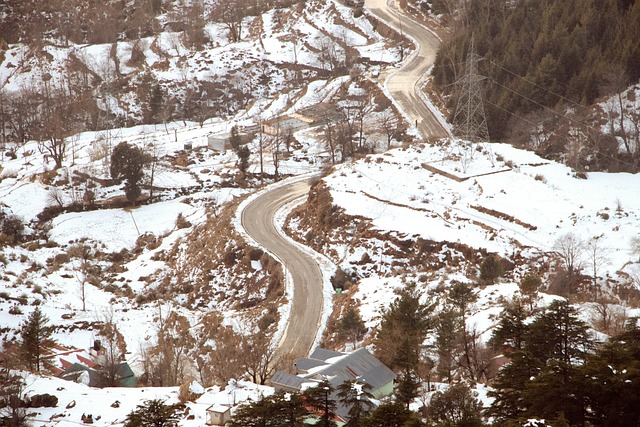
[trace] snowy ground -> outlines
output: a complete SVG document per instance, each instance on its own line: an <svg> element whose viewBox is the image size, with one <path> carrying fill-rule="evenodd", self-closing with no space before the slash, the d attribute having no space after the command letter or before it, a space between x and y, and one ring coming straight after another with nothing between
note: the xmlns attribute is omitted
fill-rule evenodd
<svg viewBox="0 0 640 427"><path fill-rule="evenodd" d="M24 220L31 232L38 214L48 205L55 187L66 204L82 197L83 188L65 183L78 172L105 179L109 172L97 149L101 144L125 141L142 147L155 146L165 158L153 183L165 189L160 202L131 209L114 209L62 214L50 222L47 238L37 247L3 247L4 262L0 262L0 303L0 325L12 329L3 336L10 341L35 304L41 304L54 325L61 327L54 337L63 344L86 349L96 337L94 329L76 329L77 323L100 321L111 308L126 342L132 363L141 345L154 341L153 317L157 315L157 306L135 304L131 299L91 286L87 288L88 311L82 311L75 260L69 260L53 271L51 261L75 242L86 239L105 254L134 249L139 234L150 233L163 239L159 247L144 252L125 264L116 278L136 295L147 286L146 278L165 265L154 257L187 235L192 228L178 229L175 220L180 213L195 226L205 221L207 209L216 209L250 190L222 186L235 170L236 155L230 151L219 153L206 149L208 135L229 132L232 126L254 126L257 121L297 111L332 98L344 84L350 95L358 93L349 76L318 80L294 93L276 93L286 76L274 73L274 96L265 96L228 121L213 117L203 124L179 122L85 133L70 138L70 156L52 180L48 178L53 165L40 154L35 141L21 147L15 160L4 157L0 174L0 203ZM325 179L336 203L350 215L368 217L378 229L439 241L460 242L508 257L517 252L525 256L550 252L559 237L572 232L584 242L597 242L607 255L599 267L600 280L620 279L619 271L640 276L640 268L629 250L629 238L638 234L640 210L640 175L589 173L586 180L577 178L569 168L503 144L492 144L471 155L457 141L436 146L418 146L372 155L358 162L340 165ZM187 62L171 57L169 70L161 72L160 78L179 81L183 72L203 78L220 75L246 66L242 58L279 63L292 62L295 54L297 62L320 67L316 51L281 41L282 34L271 28L275 17L270 13L263 16L264 38L233 45L221 41L215 49L191 56ZM42 425L79 423L81 414L90 410L106 426L121 420L140 401L157 397L177 400L177 389L97 390L51 378L30 378L30 393L65 392L58 409L39 409L35 420ZM381 256L376 260L385 274L362 279L352 299L360 302L360 311L367 327L376 327L381 312L393 298L393 290L402 285L402 276L390 277L392 259ZM497 318L502 303L518 293L515 281L482 288L470 320L486 337ZM329 157L312 130L295 135L302 146L280 164L280 174L299 175L318 171L323 165L314 159ZM363 55L375 61L397 62L397 51L386 49L383 40L364 19L356 21L358 30L343 33ZM196 418L183 424L202 425L207 404L224 404L246 393L255 397L270 390L243 385L217 397L207 394L192 407ZM317 27L333 32L335 24L324 7L295 26L296 31L307 34L315 47L322 43ZM19 45L8 50L4 61L55 74L56 65L39 68ZM21 75L5 66L0 67L0 81L7 88L29 84L38 75ZM158 39L164 53L190 56L169 33ZM97 201L124 195L120 186L95 186ZM134 110L135 99L112 100L121 111ZM106 46L79 47L86 58L106 50ZM173 308L197 324L198 315L174 304ZM169 159L180 154L190 160L188 166L177 166ZM331 286L326 282L325 323L331 303ZM131 49L124 42L118 49L124 64ZM208 32L223 39L223 27L210 25ZM162 59L148 52L146 56L149 68ZM71 399L84 402L72 410L62 409ZM321 257L325 273L330 274L335 266ZM57 48L54 57L63 62L68 52ZM264 171L272 174L274 166L268 155ZM591 274L588 257L583 256L584 273ZM250 171L259 172L258 160L254 154ZM349 19L347 8L336 6L343 19ZM426 289L438 286L439 277L424 284ZM555 297L543 294L538 304L543 305ZM463 275L454 271L448 279L466 280ZM66 417L51 421L52 415L64 412ZM183 152L185 144L193 144L193 152ZM116 399L122 403L119 409L109 407ZM229 312L223 315L232 320L237 313ZM203 65L215 60L216 68ZM254 140L250 151L258 151ZM22 313L11 314L17 307Z"/></svg>
<svg viewBox="0 0 640 427"><path fill-rule="evenodd" d="M161 399L168 405L178 403L179 387L129 388L91 388L83 384L79 384L50 377L46 378L29 375L26 379L26 396L48 393L58 397L58 405L54 408L36 408L28 409L33 426L57 426L61 427L82 425L82 415L91 415L95 426L110 426L123 423L127 415L146 400ZM180 425L188 427L204 426L207 420L206 410L210 407L228 407L259 400L262 397L271 395L273 391L272 387L261 386L248 382L231 380L224 388L216 387L204 389L197 383L192 383L190 389L198 399L186 403L188 413L194 417L190 420L181 420Z"/></svg>

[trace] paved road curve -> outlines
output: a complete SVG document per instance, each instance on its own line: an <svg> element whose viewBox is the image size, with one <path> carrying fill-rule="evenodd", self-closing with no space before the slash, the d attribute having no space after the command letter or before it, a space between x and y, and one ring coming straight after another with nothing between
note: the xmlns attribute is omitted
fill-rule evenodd
<svg viewBox="0 0 640 427"><path fill-rule="evenodd" d="M388 80L387 86L392 95L413 123L418 123L418 129L426 140L450 136L417 94L419 80L425 76L428 70L434 63L437 50L441 41L430 31L410 17L399 12L387 4L387 0L366 0L365 4L372 13L387 23L409 35L418 43L418 53Z"/></svg>
<svg viewBox="0 0 640 427"><path fill-rule="evenodd" d="M323 305L323 282L322 273L318 265L310 256L291 244L280 235L274 226L275 214L283 206L308 192L309 188L309 181L298 181L264 193L246 206L241 215L242 225L250 236L262 246L266 248L276 255L290 273L294 284L294 294L289 321L283 337L278 346L278 356L284 356L292 354L296 356L305 356L309 354L317 333L320 323Z"/></svg>
<svg viewBox="0 0 640 427"><path fill-rule="evenodd" d="M288 326L278 347L278 356L294 355L299 356L308 355L315 340L322 316L323 298L323 282L321 270L315 261L308 255L292 245L279 234L274 225L275 214L283 206L308 192L310 184L306 181L298 181L266 192L246 206L241 215L243 227L256 242L276 255L293 277L294 294ZM448 135L446 131L416 94L417 84L434 62L439 40L421 25L406 16L400 17L397 11L388 7L385 0L366 0L366 6L381 19L399 28L401 19L403 31L412 36L419 44L419 53L388 80L388 87L392 95L411 119L418 122L418 129L426 139L444 137Z"/></svg>

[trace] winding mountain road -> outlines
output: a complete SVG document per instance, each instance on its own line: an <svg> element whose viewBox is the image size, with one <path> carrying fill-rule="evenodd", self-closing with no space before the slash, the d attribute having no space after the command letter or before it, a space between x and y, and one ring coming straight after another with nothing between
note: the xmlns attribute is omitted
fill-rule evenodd
<svg viewBox="0 0 640 427"><path fill-rule="evenodd" d="M248 204L241 213L241 222L247 233L260 245L267 249L276 256L290 274L294 285L294 293L289 320L283 336L278 346L277 355L282 356L286 355L305 356L309 354L319 328L322 314L323 302L323 277L319 266L312 257L295 246L280 235L274 224L276 212L284 206L307 193L310 187L310 183L306 180L293 182L264 193Z"/></svg>
<svg viewBox="0 0 640 427"><path fill-rule="evenodd" d="M256 242L276 256L290 274L293 282L294 292L288 324L276 351L278 356L292 355L297 356L304 356L310 353L320 326L323 304L323 279L321 269L313 258L280 235L274 224L276 212L289 203L307 193L310 185L307 179L290 183L265 192L245 206L240 214L243 228ZM417 93L419 82L433 64L439 41L435 35L419 23L387 5L387 0L366 0L366 6L382 20L393 26L401 28L418 43L418 52L387 80L389 91L409 118L417 124L418 129L425 139L437 138L449 136L447 131L422 101Z"/></svg>
<svg viewBox="0 0 640 427"><path fill-rule="evenodd" d="M365 0L365 6L378 18L413 38L417 44L418 52L387 80L387 86L392 96L400 106L412 123L417 123L418 130L426 140L441 138L449 136L448 132L421 99L418 93L420 80L425 77L429 69L433 65L440 42L437 36L424 26L411 17L401 13L396 9L389 6L387 0Z"/></svg>

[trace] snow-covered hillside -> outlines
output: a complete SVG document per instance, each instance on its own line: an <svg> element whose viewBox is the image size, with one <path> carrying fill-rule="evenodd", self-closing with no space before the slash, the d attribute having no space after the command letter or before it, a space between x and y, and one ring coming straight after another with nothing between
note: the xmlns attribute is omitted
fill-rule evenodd
<svg viewBox="0 0 640 427"><path fill-rule="evenodd" d="M558 297L544 294L560 266L558 242L570 234L579 242L576 264L589 282L593 279L595 258L598 293L608 295L616 302L615 291L621 286L637 290L640 267L637 253L632 253L631 239L637 235L640 219L640 176L626 173L589 173L586 179L580 178L567 166L543 159L532 153L503 144L486 144L468 149L459 141L443 141L436 145L416 145L370 156L354 163L337 166L323 181L333 200L344 216L342 229L328 232L322 240L308 238L311 227L323 226L321 222L308 219L321 203L316 198L292 217L291 230L302 240L330 255L331 260L349 273L358 277L356 290L347 293L359 308L366 325L375 329L382 312L394 296L394 291L408 282L416 281L424 291L436 291L454 280L473 282L478 280L480 263L488 252L497 254L511 265L497 285L480 288L472 322L488 337L504 304L519 295L518 284L525 274L533 272L544 277L540 306ZM586 303L584 312L585 320L589 321L593 312Z"/></svg>

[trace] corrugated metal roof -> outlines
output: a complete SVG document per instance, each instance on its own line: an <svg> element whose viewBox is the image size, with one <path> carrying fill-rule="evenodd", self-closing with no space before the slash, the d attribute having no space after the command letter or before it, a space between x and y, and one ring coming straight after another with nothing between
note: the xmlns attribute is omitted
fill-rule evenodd
<svg viewBox="0 0 640 427"><path fill-rule="evenodd" d="M340 377L342 381L359 379L359 381L368 383L372 386L373 390L377 390L392 381L397 375L376 358L365 348L361 348L321 370L316 373L317 376Z"/></svg>
<svg viewBox="0 0 640 427"><path fill-rule="evenodd" d="M321 360L309 358L298 358L295 363L294 365L298 370L307 371L310 369L320 366L324 365L327 363Z"/></svg>
<svg viewBox="0 0 640 427"><path fill-rule="evenodd" d="M325 361L331 358L344 355L347 353L343 353L326 349L320 348L316 348L313 352L309 357L311 359L315 359Z"/></svg>
<svg viewBox="0 0 640 427"><path fill-rule="evenodd" d="M283 371L277 371L271 378L271 383L277 388L278 385L296 389L300 390L300 385L301 386L305 379L301 377L287 373Z"/></svg>

